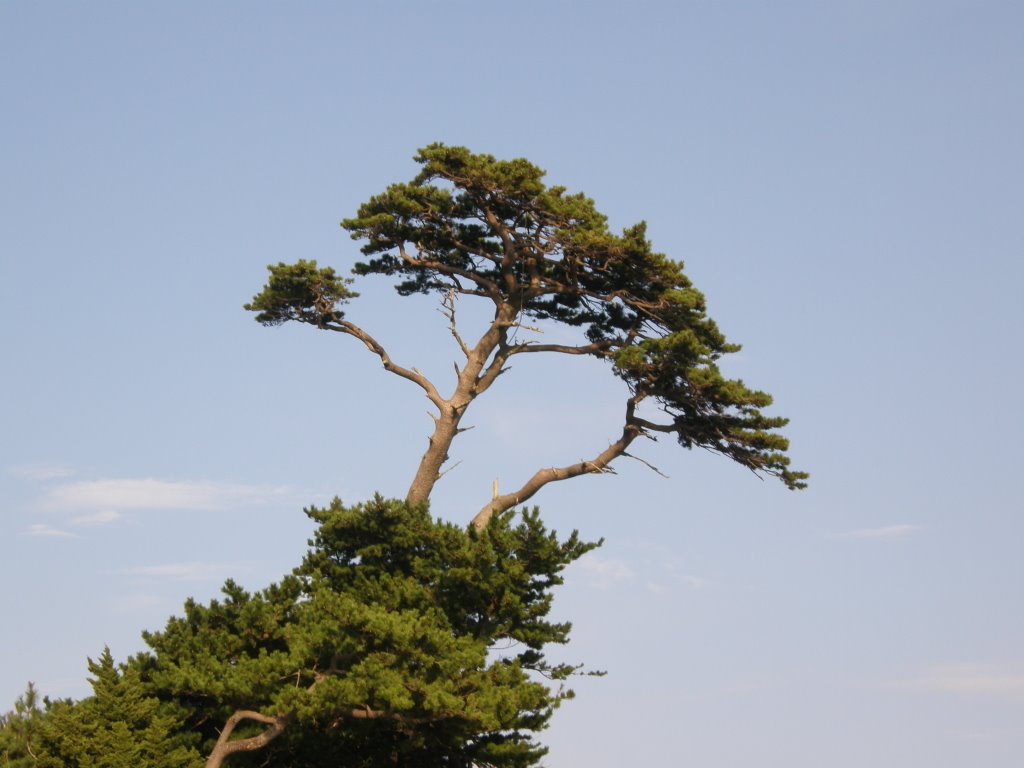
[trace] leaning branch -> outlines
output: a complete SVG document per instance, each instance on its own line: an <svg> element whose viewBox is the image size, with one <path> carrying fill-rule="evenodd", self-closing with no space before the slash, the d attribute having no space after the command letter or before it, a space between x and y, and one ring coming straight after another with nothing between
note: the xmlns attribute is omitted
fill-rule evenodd
<svg viewBox="0 0 1024 768"><path fill-rule="evenodd" d="M395 364L383 346L361 328L346 320L338 320L321 326L325 329L353 336L363 342L366 347L380 358L384 369L416 384L422 388L431 402L441 410L445 405L445 401L431 381L418 371Z"/></svg>
<svg viewBox="0 0 1024 768"><path fill-rule="evenodd" d="M632 422L646 431L666 433L676 432L678 428L676 425L670 424L661 424L637 417L635 417Z"/></svg>
<svg viewBox="0 0 1024 768"><path fill-rule="evenodd" d="M643 397L636 395L627 402L626 419L621 436L597 456L590 460L584 460L568 466L547 468L537 471L522 487L511 493L497 496L481 509L472 520L472 526L478 530L485 528L492 517L528 500L549 483L564 480L583 475L612 472L609 466L612 461L625 454L630 444L643 433L643 429L634 422L634 414L637 403Z"/></svg>
<svg viewBox="0 0 1024 768"><path fill-rule="evenodd" d="M602 341L580 346L554 344L536 344L530 343L520 344L510 348L510 354L516 354L542 352L554 352L575 355L582 355L593 354L608 351L615 343L611 341Z"/></svg>
<svg viewBox="0 0 1024 768"><path fill-rule="evenodd" d="M631 458L641 463L653 471L660 476L667 479L670 477L664 473L651 463L639 457L624 451L621 455L627 458Z"/></svg>

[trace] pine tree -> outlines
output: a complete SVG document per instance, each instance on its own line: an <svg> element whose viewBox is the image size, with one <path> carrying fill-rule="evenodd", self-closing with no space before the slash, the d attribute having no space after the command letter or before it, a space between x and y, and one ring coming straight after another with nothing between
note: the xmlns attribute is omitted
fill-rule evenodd
<svg viewBox="0 0 1024 768"><path fill-rule="evenodd" d="M292 768L412 766L523 768L536 765L546 751L535 738L570 692L564 682L580 668L548 661L549 646L568 642L570 625L548 621L553 592L566 566L597 545L548 532L536 512L513 511L550 483L610 470L639 437L673 436L683 448L701 447L799 490L808 476L789 468L783 418L763 414L772 397L723 375L717 362L740 348L721 333L680 263L652 250L643 222L614 234L589 198L543 183L544 172L524 159L506 161L437 143L418 152L419 174L371 198L341 225L364 244L354 274L393 276L399 295L435 294L463 358L449 394L414 367L397 364L373 335L346 318L342 308L356 297L351 280L311 260L271 266L267 285L247 306L264 325L298 322L353 337L379 358L386 370L418 386L435 409L433 431L405 498L306 510L319 527L302 564L279 581L253 594L228 580L222 598L203 605L191 600L161 631L143 635L151 649L117 668L107 649L90 667L94 695L80 702L39 702L32 685L0 724L0 768L126 768L132 766L179 768L233 766L287 765ZM465 528L430 518L428 502L469 408L522 355L542 353L597 357L626 385L622 430L590 460L539 469L508 493L492 493ZM493 318L473 337L457 326L456 307L461 299L489 302ZM540 343L529 337L533 324L562 326L577 335L570 343Z"/></svg>
<svg viewBox="0 0 1024 768"><path fill-rule="evenodd" d="M268 284L247 306L265 326L294 321L353 337L380 358L386 370L417 385L435 408L434 429L405 498L414 505L428 500L469 407L523 354L560 354L603 359L628 387L621 433L589 460L538 470L513 491L488 499L472 521L480 529L494 515L526 501L549 483L606 471L640 437L672 436L685 448L699 447L722 455L753 471L777 477L792 489L804 488L807 474L789 469L788 442L778 431L788 420L761 413L772 401L771 396L723 375L717 361L741 348L729 342L706 312L705 299L683 272L683 264L653 250L642 222L615 235L589 198L543 183L544 171L524 159L507 161L436 143L420 150L415 159L423 168L411 182L392 185L362 205L342 226L360 241L366 261L355 264L354 274L392 276L399 295L437 294L464 362L456 365L456 383L448 396L416 368L399 365L371 334L345 317L342 307L358 296L350 287L353 281L311 260L270 266ZM473 340L455 323L458 299L484 301L493 309L492 319ZM539 343L528 338L530 323L554 323L579 334L577 343Z"/></svg>
<svg viewBox="0 0 1024 768"><path fill-rule="evenodd" d="M328 508L307 510L319 526L310 553L293 574L259 593L250 594L232 582L225 584L224 599L202 606L190 601L184 617L172 619L163 631L145 636L154 652L134 661L153 691L189 710L187 726L203 734L211 768L226 762L244 766L247 754L258 762L294 766L364 765L449 766L489 765L516 768L534 765L545 751L531 735L545 727L555 707L571 693L560 685L576 668L546 661L545 646L567 642L570 625L548 622L552 588L561 583L561 569L596 545L581 543L574 534L562 542L542 525L536 512L523 515L517 524L505 513L480 533L431 519L425 508L379 498L349 508L336 499Z"/></svg>
<svg viewBox="0 0 1024 768"><path fill-rule="evenodd" d="M0 764L5 768L27 768L37 765L42 749L40 741L40 732L45 716L44 706L50 703L41 701L34 684L30 682L27 686L26 692L16 700L13 710L0 717Z"/></svg>
<svg viewBox="0 0 1024 768"><path fill-rule="evenodd" d="M98 660L88 662L93 695L77 703L66 701L51 704L39 730L40 751L37 764L41 768L137 768L142 765L151 768L194 768L202 762L198 753L185 745L183 735L179 733L180 723L160 701L145 692L137 669L130 667L118 670L108 648L104 649Z"/></svg>

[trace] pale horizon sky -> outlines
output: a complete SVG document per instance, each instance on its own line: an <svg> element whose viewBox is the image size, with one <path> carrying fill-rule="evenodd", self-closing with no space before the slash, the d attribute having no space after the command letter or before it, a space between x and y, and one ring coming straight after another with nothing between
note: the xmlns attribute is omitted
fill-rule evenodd
<svg viewBox="0 0 1024 768"><path fill-rule="evenodd" d="M303 328L261 329L241 307L262 287L266 264L307 258L348 271L359 249L337 225L368 197L415 175L414 150L437 140L539 164L550 182L589 194L616 229L646 219L654 248L682 261L728 338L744 345L725 370L776 396L772 413L788 416L794 466L811 472L811 488L796 494L716 457L658 442L638 451L669 478L620 459L617 475L562 482L534 498L550 526L607 542L568 571L554 611L575 626L563 657L609 673L580 683L544 735L550 768L664 764L722 768L907 768L1018 768L1024 759L1024 524L1018 478L1024 274L1024 7L1014 2L591 2L174 3L110 3L0 3L0 298L9 315L0 332L0 578L6 586L0 649L0 712L8 710L30 679L48 696L86 696L86 661L108 645L119 661L143 649L141 630L156 629L190 597L208 601L227 577L258 590L298 564L312 529L301 509L338 495L347 501L404 494L427 435L426 400L352 340ZM608 370L590 360L522 361L477 405L432 504L437 515L466 522L489 496L493 478L508 488L542 467L596 454L620 429L622 389ZM361 281L346 315L375 335L400 363L421 368L447 386L455 351L434 301L398 298L384 280Z"/></svg>

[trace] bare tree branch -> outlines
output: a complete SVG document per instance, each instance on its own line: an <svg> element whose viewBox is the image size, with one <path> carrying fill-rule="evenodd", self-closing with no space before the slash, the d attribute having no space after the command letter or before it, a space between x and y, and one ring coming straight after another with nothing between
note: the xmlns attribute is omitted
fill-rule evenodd
<svg viewBox="0 0 1024 768"><path fill-rule="evenodd" d="M621 456L633 459L643 464L660 476L669 480L669 476L662 472L655 466L643 459L634 455L624 451Z"/></svg>
<svg viewBox="0 0 1024 768"><path fill-rule="evenodd" d="M385 369L420 386L424 391L431 402L440 409L444 407L445 401L431 381L415 369L409 369L395 364L383 346L360 327L346 320L335 320L334 322L322 325L324 329L346 334L354 337L363 342L366 347L380 358Z"/></svg>
<svg viewBox="0 0 1024 768"><path fill-rule="evenodd" d="M621 436L593 459L561 467L552 467L539 470L522 486L514 492L495 497L479 511L472 521L472 525L478 530L483 529L494 515L498 514L526 501L549 483L568 479L587 474L613 472L609 465L613 460L626 453L626 449L642 432L642 428L634 423L634 412L643 395L635 395L627 401L625 422Z"/></svg>
<svg viewBox="0 0 1024 768"><path fill-rule="evenodd" d="M442 300L442 309L437 310L449 320L449 330L463 353L468 359L470 355L470 350L460 335L457 328L455 313L455 303L456 291L453 286L445 295Z"/></svg>
<svg viewBox="0 0 1024 768"><path fill-rule="evenodd" d="M509 370L504 364L507 360L508 356L507 347L502 344L494 357L477 379L474 389L476 396L486 391L500 375Z"/></svg>
<svg viewBox="0 0 1024 768"><path fill-rule="evenodd" d="M638 417L634 417L632 422L646 431L652 431L664 433L670 433L676 431L676 426L671 424L660 424L644 419Z"/></svg>
<svg viewBox="0 0 1024 768"><path fill-rule="evenodd" d="M566 354L579 355L593 354L610 350L615 343L611 341L602 341L580 346L553 344L545 344L527 343L516 345L510 348L510 354L516 354L542 352L554 352Z"/></svg>
<svg viewBox="0 0 1024 768"><path fill-rule="evenodd" d="M456 462L451 466L444 470L438 473L438 479L439 479L453 470L459 466L462 462L461 460Z"/></svg>

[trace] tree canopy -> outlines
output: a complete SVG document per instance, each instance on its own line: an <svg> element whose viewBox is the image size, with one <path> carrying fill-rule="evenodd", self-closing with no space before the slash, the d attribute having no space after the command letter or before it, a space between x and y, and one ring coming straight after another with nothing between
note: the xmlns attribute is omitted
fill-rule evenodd
<svg viewBox="0 0 1024 768"><path fill-rule="evenodd" d="M336 499L327 507L306 510L318 526L304 562L280 581L252 594L229 579L220 599L203 604L188 600L182 617L172 617L162 631L143 634L150 649L117 669L108 651L90 665L94 695L80 702L40 702L33 688L0 723L0 759L12 766L111 768L145 765L160 768L195 768L205 759L206 768L271 764L307 768L327 766L489 766L515 768L535 765L547 750L534 739L560 703L573 694L562 685L579 668L547 660L547 647L568 642L570 624L549 621L553 588L562 583L561 570L595 546L572 534L563 540L543 526L537 511L499 515L482 531L432 519L425 506L380 498L349 507Z"/></svg>
<svg viewBox="0 0 1024 768"><path fill-rule="evenodd" d="M590 460L539 470L517 489L489 500L473 519L479 528L493 515L525 501L550 482L605 471L640 436L672 435L684 448L700 447L718 453L757 473L776 476L791 489L803 488L808 474L789 469L788 442L778 431L788 420L763 414L772 397L722 374L717 361L736 350L707 314L705 299L686 276L681 263L653 250L643 222L614 234L589 197L543 183L544 171L524 159L503 161L459 147L434 144L420 150L415 159L422 169L410 182L395 184L370 199L341 225L362 244L364 259L353 267L356 276L393 276L398 294L438 294L464 358L449 396L415 368L397 365L376 338L346 318L342 307L358 295L350 289L352 280L312 261L272 265L266 287L247 306L265 326L294 321L353 336L380 357L387 370L420 386L437 411L429 445L412 480L407 498L412 504L428 500L468 407L502 375L516 355L543 353L593 356L606 361L628 389L620 435ZM492 304L493 319L476 339L466 339L456 323L456 300L469 296ZM550 321L580 330L577 344L537 343L516 333L525 323Z"/></svg>

